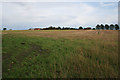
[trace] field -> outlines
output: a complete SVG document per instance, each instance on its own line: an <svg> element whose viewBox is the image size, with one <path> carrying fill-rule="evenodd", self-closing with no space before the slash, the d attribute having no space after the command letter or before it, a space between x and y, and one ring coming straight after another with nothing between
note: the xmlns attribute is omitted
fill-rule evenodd
<svg viewBox="0 0 120 80"><path fill-rule="evenodd" d="M118 31L116 30L98 30L100 31L94 30L41 30L37 31L27 30L16 30L12 31L8 30L10 31L3 31L2 40L2 60L3 58L2 65L3 70L2 72L3 78L117 78L118 76Z"/></svg>

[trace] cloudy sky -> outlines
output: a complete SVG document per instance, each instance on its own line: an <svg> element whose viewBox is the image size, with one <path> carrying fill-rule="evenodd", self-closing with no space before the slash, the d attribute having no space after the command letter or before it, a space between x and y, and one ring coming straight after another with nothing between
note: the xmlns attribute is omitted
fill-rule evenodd
<svg viewBox="0 0 120 80"><path fill-rule="evenodd" d="M80 26L86 27L89 26L94 27L98 24L114 24L118 23L118 3L116 2L5 2L3 3L2 12L3 12L2 17L2 23L3 27L7 27L9 29L16 29L20 30L23 29L27 29L37 27L44 27L55 26L55 27L59 26L64 27L62 26L69 27L74 27L78 28Z"/></svg>

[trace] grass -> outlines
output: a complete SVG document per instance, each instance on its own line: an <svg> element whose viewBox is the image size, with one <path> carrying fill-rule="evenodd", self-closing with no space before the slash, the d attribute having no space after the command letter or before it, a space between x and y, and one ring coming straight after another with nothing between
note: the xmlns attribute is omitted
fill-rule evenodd
<svg viewBox="0 0 120 80"><path fill-rule="evenodd" d="M95 30L77 30L71 31L73 30L68 30L60 31L62 30L48 31L42 30L40 31L3 31L2 48L3 48L2 52L2 56L3 62L2 61L3 73L3 78L117 78L118 76L118 49L117 51L118 45L118 38L117 40L118 32L116 31L104 30L99 32Z"/></svg>

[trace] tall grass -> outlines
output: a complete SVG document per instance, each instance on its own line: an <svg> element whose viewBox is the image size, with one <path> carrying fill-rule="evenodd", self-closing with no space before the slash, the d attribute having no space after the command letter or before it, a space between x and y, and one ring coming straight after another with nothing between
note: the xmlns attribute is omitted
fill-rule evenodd
<svg viewBox="0 0 120 80"><path fill-rule="evenodd" d="M39 33L39 31L35 31L35 34L37 33L41 35L39 36L34 36L34 30L32 33L31 37L28 33L30 31L20 31L21 33L17 32L19 33L13 31L13 32L6 33L8 32L3 32L3 51L2 55L3 59L3 78L116 78L118 75L118 56L117 52L118 52L117 48L118 48L115 36L116 35L109 37L110 34L107 34L107 31L101 32L98 34L93 34L93 32L94 31L88 32L84 32L87 34L78 33L78 31L72 31L68 34L67 35L66 31L62 31L60 36L58 36L59 31L55 31L57 33L53 36L50 35L52 35L54 31L45 34L52 37L47 37L43 35L45 31L43 33ZM105 36L109 38L106 40L104 39ZM56 35L60 38L53 38L56 37L55 35ZM65 32L65 35L61 34ZM94 38L93 39L93 35L96 37ZM110 33L112 34L111 30Z"/></svg>

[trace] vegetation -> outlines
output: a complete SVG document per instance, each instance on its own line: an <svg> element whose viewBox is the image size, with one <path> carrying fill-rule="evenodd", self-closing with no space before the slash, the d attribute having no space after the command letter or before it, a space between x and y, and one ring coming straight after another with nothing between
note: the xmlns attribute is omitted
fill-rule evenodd
<svg viewBox="0 0 120 80"><path fill-rule="evenodd" d="M81 26L78 28L66 27L62 27L62 28L58 26L59 27L55 27L51 26L50 27L42 28L38 28L41 30L84 30L82 29L87 30L92 30L90 29L95 30L95 28L91 28L91 27L84 28ZM99 29L106 30L119 30L119 25L117 24L113 25L112 23L111 25L105 24L106 25L100 24L102 25L97 24L96 27L97 30L101 30ZM34 30L34 28L29 28L31 29L27 29L30 30ZM3 28L3 30L7 30L7 28ZM8 29L11 30L13 29Z"/></svg>
<svg viewBox="0 0 120 80"><path fill-rule="evenodd" d="M3 28L3 30L7 30L7 28Z"/></svg>
<svg viewBox="0 0 120 80"><path fill-rule="evenodd" d="M3 78L117 78L118 76L118 49L117 51L118 45L118 31L114 30L110 31L106 31L90 30L80 30L82 31L74 30L46 30L34 31L26 30L20 31L22 30L17 30L11 31L3 31L2 57L3 59L2 63L3 73L2 71Z"/></svg>
<svg viewBox="0 0 120 80"><path fill-rule="evenodd" d="M75 28L66 27L60 28L62 27L57 27L49 26L51 27L40 29L43 30L78 30Z"/></svg>
<svg viewBox="0 0 120 80"><path fill-rule="evenodd" d="M110 30L113 30L114 29L114 25L112 23L110 26Z"/></svg>
<svg viewBox="0 0 120 80"><path fill-rule="evenodd" d="M92 29L95 30L95 28Z"/></svg>
<svg viewBox="0 0 120 80"><path fill-rule="evenodd" d="M99 29L105 30L103 29L110 30L115 30L113 29L118 30L119 30L119 25L117 24L113 25L112 23L110 26L107 24L105 24L105 27L103 24L99 25L99 23L96 27L97 30L101 30Z"/></svg>
<svg viewBox="0 0 120 80"><path fill-rule="evenodd" d="M107 24L105 24L106 31L107 30L109 29L109 25Z"/></svg>
<svg viewBox="0 0 120 80"><path fill-rule="evenodd" d="M97 30L100 29L100 25L98 23L96 27Z"/></svg>
<svg viewBox="0 0 120 80"><path fill-rule="evenodd" d="M119 30L119 25L117 24L115 24L115 29L118 30Z"/></svg>
<svg viewBox="0 0 120 80"><path fill-rule="evenodd" d="M84 28L80 26L79 29L83 29Z"/></svg>
<svg viewBox="0 0 120 80"><path fill-rule="evenodd" d="M105 25L101 24L101 29L104 30L104 26Z"/></svg>

